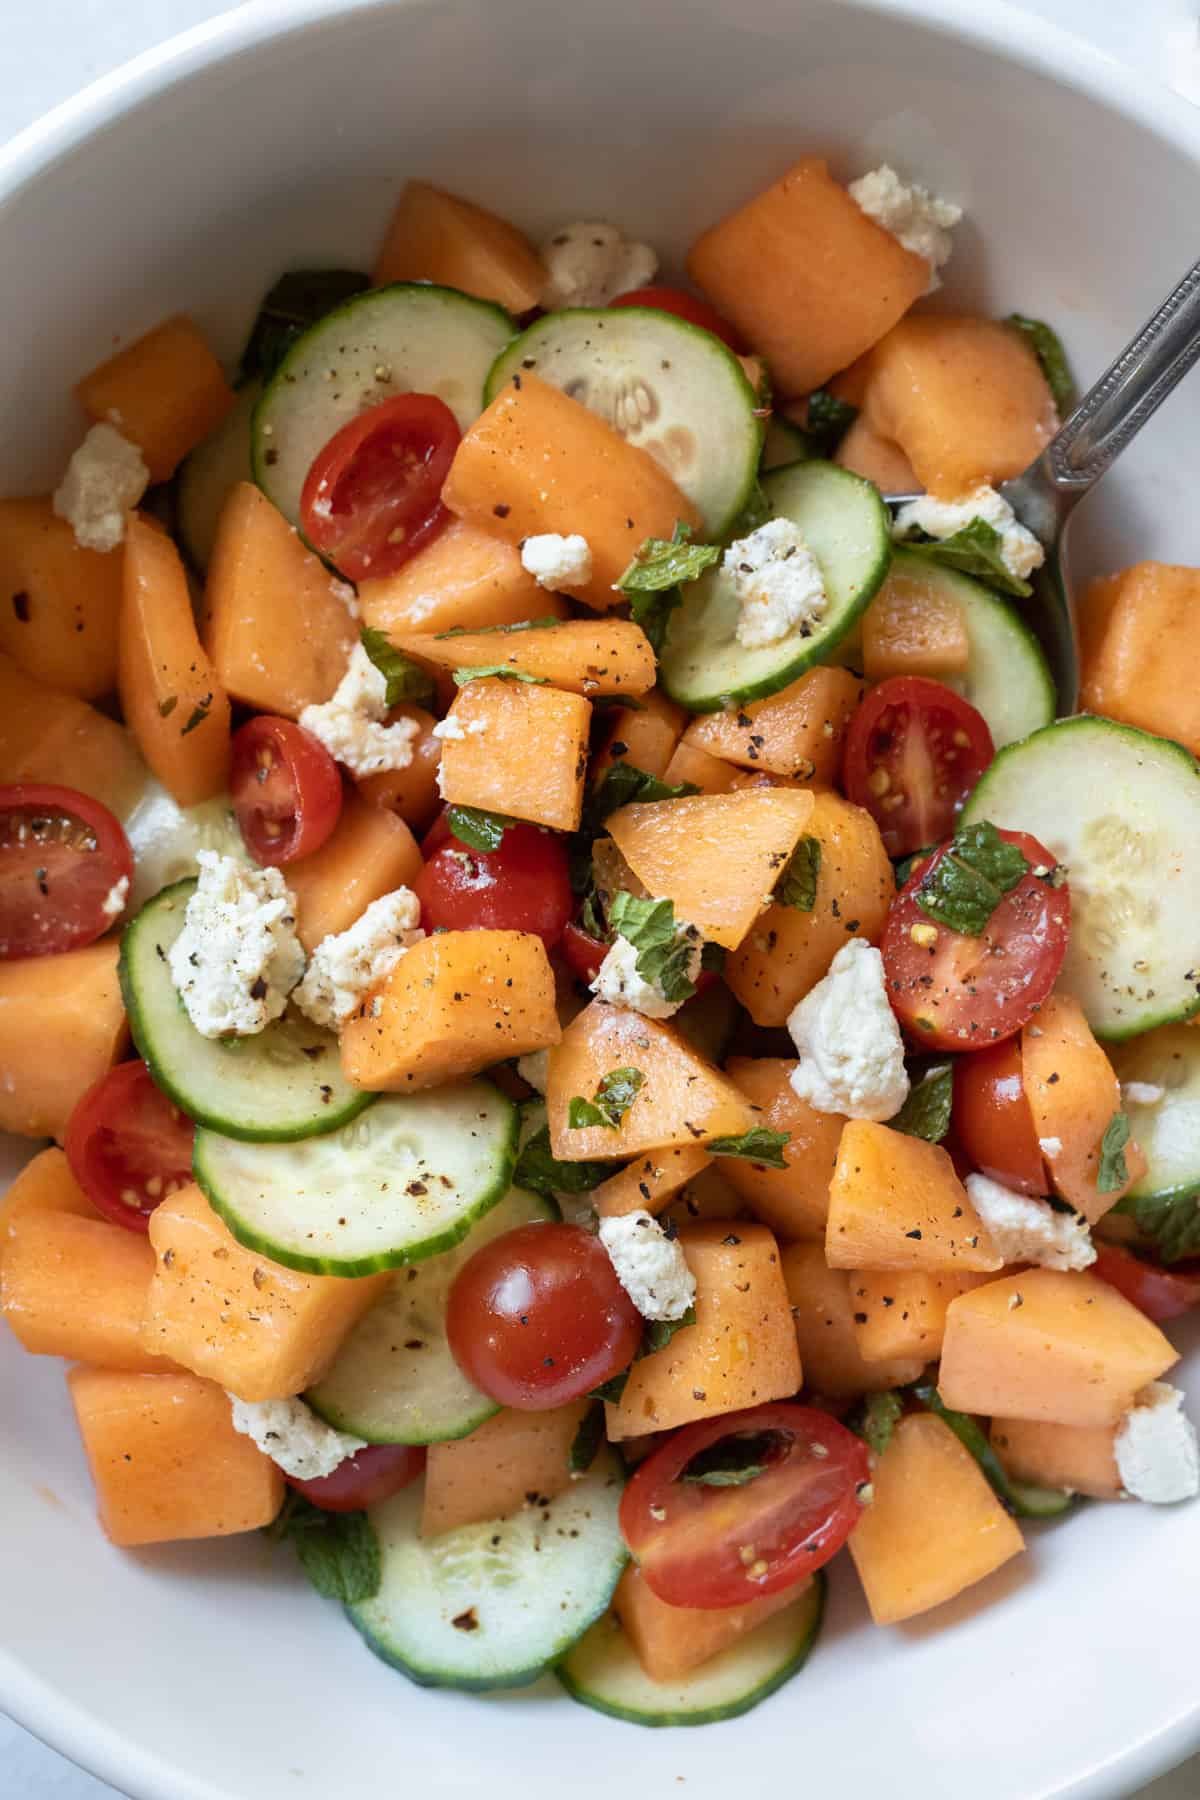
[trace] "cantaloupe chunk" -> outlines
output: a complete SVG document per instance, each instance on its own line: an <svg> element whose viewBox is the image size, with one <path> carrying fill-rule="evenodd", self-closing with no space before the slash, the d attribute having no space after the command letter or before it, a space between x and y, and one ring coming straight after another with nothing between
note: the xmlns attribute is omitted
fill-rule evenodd
<svg viewBox="0 0 1200 1800"><path fill-rule="evenodd" d="M892 572L870 603L862 620L862 652L864 673L869 681L878 682L893 676L916 675L939 679L963 673L968 665L969 645L962 609L936 580L921 581L907 571L900 573Z"/></svg>
<svg viewBox="0 0 1200 1800"><path fill-rule="evenodd" d="M119 664L119 690L124 717L149 767L182 807L214 797L227 787L230 758L230 705L212 662L200 643L193 614L186 573L176 547L160 528L136 514L127 523Z"/></svg>
<svg viewBox="0 0 1200 1800"><path fill-rule="evenodd" d="M677 1237L696 1282L696 1324L677 1330L663 1349L634 1363L619 1403L606 1403L607 1433L613 1442L794 1395L801 1383L801 1367L775 1237L763 1226L749 1223L730 1230L728 1220L710 1220L682 1226Z"/></svg>
<svg viewBox="0 0 1200 1800"><path fill-rule="evenodd" d="M612 1607L648 1678L661 1682L676 1681L731 1647L761 1623L799 1599L810 1585L807 1581L741 1605L719 1608L676 1607L659 1599L648 1586L636 1564L628 1566L614 1594Z"/></svg>
<svg viewBox="0 0 1200 1800"><path fill-rule="evenodd" d="M590 544L592 569L590 581L564 590L598 610L605 611L621 599L614 587L647 537L670 539L678 521L699 529L702 522L696 508L648 452L625 441L600 417L531 373L523 372L507 385L463 437L441 494L445 504L455 515L516 545L529 536L543 533L582 534Z"/></svg>
<svg viewBox="0 0 1200 1800"><path fill-rule="evenodd" d="M1018 474L1037 457L1057 428L1057 411L1036 357L1021 335L1007 325L987 318L926 314L904 319L872 350L864 416L877 433L901 446L921 485L940 498L958 498L981 483L995 484Z"/></svg>
<svg viewBox="0 0 1200 1800"><path fill-rule="evenodd" d="M736 1158L722 1158L701 1170L689 1180L658 1216L664 1229L675 1228L701 1220L715 1220L754 1222L754 1214L727 1178L728 1170Z"/></svg>
<svg viewBox="0 0 1200 1800"><path fill-rule="evenodd" d="M443 637L428 632L391 634L391 641L405 654L429 666L447 670L502 665L543 679L551 685L582 695L644 694L655 684L656 668L654 653L642 628L628 620L568 620L546 626L521 627Z"/></svg>
<svg viewBox="0 0 1200 1800"><path fill-rule="evenodd" d="M0 650L0 765L5 781L48 782L71 786L105 803L117 816L124 816L134 804L145 783L146 769L129 734L123 727L85 702L37 681Z"/></svg>
<svg viewBox="0 0 1200 1800"><path fill-rule="evenodd" d="M7 1242L20 1232L24 1220L47 1213L71 1215L95 1220L99 1216L74 1178L64 1152L55 1146L37 1153L20 1171L6 1192L0 1198L0 1262L2 1262Z"/></svg>
<svg viewBox="0 0 1200 1800"><path fill-rule="evenodd" d="M872 1476L873 1497L850 1537L849 1547L876 1625L896 1624L945 1603L988 1576L1025 1548L1022 1532L997 1497L971 1455L940 1418L916 1412L900 1421Z"/></svg>
<svg viewBox="0 0 1200 1800"><path fill-rule="evenodd" d="M128 1039L128 1026L117 974L119 944L111 939L60 955L0 962L0 1129L27 1136L61 1138L76 1103L120 1058Z"/></svg>
<svg viewBox="0 0 1200 1800"><path fill-rule="evenodd" d="M998 1271L1004 1264L957 1176L950 1155L939 1146L871 1121L850 1119L844 1127L832 1178L825 1251L830 1265L840 1269L915 1270L956 1273Z"/></svg>
<svg viewBox="0 0 1200 1800"><path fill-rule="evenodd" d="M239 1244L195 1184L162 1201L150 1218L150 1241L156 1258L142 1328L142 1344L250 1402L297 1395L320 1377L359 1318L367 1311L389 1279L387 1275L350 1279L305 1273L278 1265Z"/></svg>
<svg viewBox="0 0 1200 1800"><path fill-rule="evenodd" d="M564 601L545 590L524 567L516 545L460 519L453 519L393 575L364 580L357 586L363 625L392 634L407 632L442 632L454 629L472 630L567 614Z"/></svg>
<svg viewBox="0 0 1200 1800"><path fill-rule="evenodd" d="M580 696L557 688L495 678L472 680L461 689L448 715L461 727L464 737L443 739L440 785L445 802L495 812L562 831L577 830L581 818L591 705Z"/></svg>
<svg viewBox="0 0 1200 1800"><path fill-rule="evenodd" d="M796 1243L783 1246L780 1257L807 1387L819 1394L839 1398L906 1385L918 1378L924 1367L924 1358L903 1357L866 1361L861 1354L854 1328L851 1278L845 1271L829 1268L820 1244Z"/></svg>
<svg viewBox="0 0 1200 1800"><path fill-rule="evenodd" d="M352 787L347 787L337 827L319 850L287 867L287 884L296 902L297 935L309 954L325 936L340 933L353 924L373 901L415 881L423 865L419 847L407 823L387 809L364 798Z"/></svg>
<svg viewBox="0 0 1200 1800"><path fill-rule="evenodd" d="M217 360L193 320L181 315L167 320L89 373L76 387L77 398L93 422L109 422L140 449L154 483L169 479L185 456L221 424L234 405L234 395Z"/></svg>
<svg viewBox="0 0 1200 1800"><path fill-rule="evenodd" d="M920 484L908 459L898 445L880 435L865 419L860 417L854 421L836 450L833 461L842 467L872 482L882 493L890 495L919 492Z"/></svg>
<svg viewBox="0 0 1200 1800"><path fill-rule="evenodd" d="M662 779L673 785L689 783L705 794L727 793L734 787L739 772L734 765L689 742L684 737L672 750L670 759L662 773Z"/></svg>
<svg viewBox="0 0 1200 1800"><path fill-rule="evenodd" d="M642 1153L746 1132L758 1119L751 1106L721 1073L686 1044L674 1027L595 1000L573 1019L550 1054L547 1067L547 1111L553 1154L562 1159L630 1158ZM571 1098L592 1099L610 1071L633 1068L642 1075L644 1081L615 1128L596 1126L571 1129L567 1123Z"/></svg>
<svg viewBox="0 0 1200 1800"><path fill-rule="evenodd" d="M800 395L820 385L876 343L926 290L931 268L872 220L830 175L824 158L805 157L771 186L703 234L687 257L688 272L716 307L766 359L775 383L783 394Z"/></svg>
<svg viewBox="0 0 1200 1800"><path fill-rule="evenodd" d="M913 1356L927 1362L937 1360L941 1353L948 1307L953 1298L993 1278L986 1273L936 1274L913 1270L859 1271L850 1274L850 1289L856 1338L863 1358L872 1362Z"/></svg>
<svg viewBox="0 0 1200 1800"><path fill-rule="evenodd" d="M569 1452L589 1404L584 1400L542 1412L502 1410L465 1437L428 1446L420 1535L432 1537L481 1520L505 1517L554 1498L570 1486Z"/></svg>
<svg viewBox="0 0 1200 1800"><path fill-rule="evenodd" d="M708 940L735 949L753 925L809 823L813 808L812 795L798 791L770 790L689 797L670 801L632 804L618 810L607 819L608 830L623 856L651 894L674 901L676 918L698 927Z"/></svg>
<svg viewBox="0 0 1200 1800"><path fill-rule="evenodd" d="M206 581L204 643L220 682L231 697L254 709L295 719L306 705L325 702L339 683L359 631L329 572L257 486L245 481L234 487L222 509Z"/></svg>
<svg viewBox="0 0 1200 1800"><path fill-rule="evenodd" d="M410 281L427 281L461 290L480 299L491 300L517 316L538 305L547 278L540 258L525 236L508 221L464 199L422 181L409 180L402 190L372 273L373 286Z"/></svg>
<svg viewBox="0 0 1200 1800"><path fill-rule="evenodd" d="M794 1092L789 1077L798 1064L792 1059L734 1057L727 1062L724 1071L751 1103L761 1109L760 1124L772 1130L788 1132L789 1140L782 1150L787 1168L775 1169L743 1159L725 1159L723 1175L756 1215L784 1240L824 1240L829 1203L829 1183L834 1169L844 1119L839 1115L818 1112Z"/></svg>
<svg viewBox="0 0 1200 1800"><path fill-rule="evenodd" d="M823 667L811 670L778 693L738 708L704 714L691 721L684 738L687 743L748 769L765 771L830 787L840 772L845 735L864 692L862 681L848 669Z"/></svg>
<svg viewBox="0 0 1200 1800"><path fill-rule="evenodd" d="M953 1300L948 1310L938 1388L947 1406L967 1412L1084 1427L1113 1425L1132 1404L1135 1393L1173 1366L1179 1356L1160 1329L1110 1285L1085 1272L1061 1273L1038 1267L986 1284Z"/></svg>
<svg viewBox="0 0 1200 1800"><path fill-rule="evenodd" d="M438 777L441 755L441 741L433 734L437 721L432 713L409 703L392 709L388 716L391 724L407 718L417 723L418 731L411 741L412 759L403 769L386 770L358 780L357 790L371 805L393 813L419 835L426 830L441 807Z"/></svg>
<svg viewBox="0 0 1200 1800"><path fill-rule="evenodd" d="M622 707L611 710L605 742L593 757L591 773L593 782L599 782L610 767L618 763L624 763L665 780L667 768L678 748L687 717L686 713L657 690L645 694L636 709Z"/></svg>
<svg viewBox="0 0 1200 1800"><path fill-rule="evenodd" d="M824 977L835 954L852 935L878 941L895 891L894 872L874 819L833 792L814 791L813 808L804 833L817 839L822 848L814 908L809 913L777 903L760 917L725 965L725 980L757 1025L782 1027L798 1002Z"/></svg>
<svg viewBox="0 0 1200 1800"><path fill-rule="evenodd" d="M248 1437L233 1430L229 1400L216 1384L188 1374L124 1374L105 1369L81 1367L70 1371L68 1383L95 1490L100 1523L113 1544L126 1547L176 1540L223 1536L261 1528L273 1521L282 1503L285 1485L280 1470Z"/></svg>
<svg viewBox="0 0 1200 1800"><path fill-rule="evenodd" d="M1122 1485L1115 1457L1116 1426L1070 1427L1042 1422L996 1418L991 1422L990 1441L1010 1478L1048 1488L1062 1488L1097 1499L1115 1500L1121 1497Z"/></svg>
<svg viewBox="0 0 1200 1800"><path fill-rule="evenodd" d="M104 1220L61 1210L44 1210L34 1215L26 1214L8 1242L0 1269L0 1311L22 1345L31 1353L60 1356L117 1370L152 1372L170 1366L161 1355L149 1354L140 1335L155 1260L146 1237Z"/></svg>
<svg viewBox="0 0 1200 1800"><path fill-rule="evenodd" d="M1098 1191L1102 1139L1122 1104L1118 1079L1106 1055L1092 1033L1079 1002L1067 994L1051 994L1021 1035L1022 1082L1054 1189L1092 1223L1110 1210L1146 1171L1145 1157L1133 1140L1124 1149L1127 1180L1103 1193Z"/></svg>
<svg viewBox="0 0 1200 1800"><path fill-rule="evenodd" d="M699 1145L692 1144L661 1150L637 1158L618 1173L591 1191L590 1203L600 1218L620 1216L639 1209L658 1214L681 1189L711 1163L710 1155Z"/></svg>
<svg viewBox="0 0 1200 1800"><path fill-rule="evenodd" d="M0 499L0 646L22 668L51 687L87 700L111 691L116 682L118 626L122 591L122 558L119 552L103 554L80 547L68 522L55 516L50 498Z"/></svg>
<svg viewBox="0 0 1200 1800"><path fill-rule="evenodd" d="M341 1041L343 1071L352 1083L370 1091L416 1091L480 1072L495 1062L558 1044L561 1032L556 1009L554 976L540 937L516 931L473 930L437 932L413 946L366 1003L344 1026Z"/></svg>

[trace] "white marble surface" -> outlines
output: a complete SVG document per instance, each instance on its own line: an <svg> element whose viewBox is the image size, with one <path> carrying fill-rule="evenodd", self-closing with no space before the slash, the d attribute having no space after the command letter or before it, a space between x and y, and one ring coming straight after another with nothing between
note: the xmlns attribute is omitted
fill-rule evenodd
<svg viewBox="0 0 1200 1800"><path fill-rule="evenodd" d="M216 0L0 0L5 36L3 78L0 82L0 144L61 100L140 51L230 8ZM1120 61L1137 64L1200 104L1200 0L1143 0L1136 6L1109 0L1024 0L1025 8L1093 40ZM75 1768L0 1715L0 1800L116 1800L116 1791ZM1200 1790L1200 1758L1154 1784L1129 1800L1197 1800Z"/></svg>

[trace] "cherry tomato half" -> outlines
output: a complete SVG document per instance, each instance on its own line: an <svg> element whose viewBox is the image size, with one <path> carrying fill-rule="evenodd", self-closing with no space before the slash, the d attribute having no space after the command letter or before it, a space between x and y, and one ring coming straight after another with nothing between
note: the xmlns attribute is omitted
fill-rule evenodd
<svg viewBox="0 0 1200 1800"><path fill-rule="evenodd" d="M625 1489L619 1512L620 1527L649 1587L665 1603L702 1609L738 1605L796 1584L819 1568L842 1547L861 1514L860 1488L871 1479L866 1444L826 1412L784 1401L716 1417L683 1428L638 1467ZM741 1486L712 1486L684 1478L688 1465L720 1443L740 1443L763 1472Z"/></svg>
<svg viewBox="0 0 1200 1800"><path fill-rule="evenodd" d="M885 680L869 692L848 726L844 754L844 784L849 800L869 811L876 820L889 856L897 858L938 842L951 834L958 812L995 754L991 733L980 712L946 686L929 678L903 676Z"/></svg>
<svg viewBox="0 0 1200 1800"><path fill-rule="evenodd" d="M561 947L563 958L574 975L585 984L590 984L596 977L608 951L608 945L586 931L577 923L573 921L566 925L562 938Z"/></svg>
<svg viewBox="0 0 1200 1800"><path fill-rule="evenodd" d="M95 942L113 923L123 904L114 911L108 897L119 882L133 879L133 856L123 828L106 805L70 787L47 784L0 785L0 960L57 954Z"/></svg>
<svg viewBox="0 0 1200 1800"><path fill-rule="evenodd" d="M233 736L230 789L239 830L252 853L260 863L280 867L313 853L329 838L339 819L343 800L342 782L335 761L317 739L291 720L260 714L241 727Z"/></svg>
<svg viewBox="0 0 1200 1800"><path fill-rule="evenodd" d="M492 1240L471 1257L457 1276L449 1293L445 1328L452 1353L467 1376L494 1400L520 1410L546 1410L579 1398L630 1365L642 1338L643 1320L620 1283L600 1241L579 1225L551 1223L525 1225Z"/></svg>
<svg viewBox="0 0 1200 1800"><path fill-rule="evenodd" d="M1200 1304L1200 1262L1193 1260L1168 1270L1146 1261L1118 1245L1096 1242L1097 1258L1090 1271L1110 1284L1154 1322L1162 1322L1180 1317Z"/></svg>
<svg viewBox="0 0 1200 1800"><path fill-rule="evenodd" d="M723 341L734 353L741 353L744 348L736 327L706 301L682 289L663 285L628 291L609 303L613 308L642 307L663 311L706 330Z"/></svg>
<svg viewBox="0 0 1200 1800"><path fill-rule="evenodd" d="M899 1020L913 1038L928 1048L963 1051L987 1047L1014 1035L1027 1022L1055 984L1066 953L1070 922L1070 900L1067 885L1057 886L1033 873L1034 868L1054 869L1055 859L1033 836L1002 830L999 837L1019 847L1031 865L1029 872L1001 900L980 937L971 937L937 924L932 941L928 941L931 922L914 897L925 875L950 848L946 845L918 863L888 912L881 944L889 999Z"/></svg>
<svg viewBox="0 0 1200 1800"><path fill-rule="evenodd" d="M308 541L351 580L391 575L449 521L439 495L461 437L456 419L444 402L430 394L407 393L379 403L350 420L317 454L305 480L300 499L301 526Z"/></svg>
<svg viewBox="0 0 1200 1800"><path fill-rule="evenodd" d="M559 943L574 907L564 843L558 836L529 824L509 825L497 850L482 853L452 837L443 814L422 844L427 860L413 887L422 905L422 925L428 932L440 927L455 930L484 929L517 930L539 935L549 950Z"/></svg>
<svg viewBox="0 0 1200 1800"><path fill-rule="evenodd" d="M287 1477L287 1485L324 1510L341 1513L362 1510L395 1494L415 1480L424 1470L427 1455L423 1446L379 1444L370 1445L347 1458L327 1476L306 1480Z"/></svg>
<svg viewBox="0 0 1200 1800"><path fill-rule="evenodd" d="M1024 1089L1020 1045L1011 1038L981 1050L956 1065L952 1123L960 1146L972 1168L1017 1191L1037 1196L1051 1192L1029 1102Z"/></svg>
<svg viewBox="0 0 1200 1800"><path fill-rule="evenodd" d="M74 1177L97 1210L112 1221L133 1230L147 1231L150 1215L165 1196L191 1182L194 1125L156 1085L143 1061L132 1061L115 1066L80 1099L69 1119L63 1146Z"/></svg>

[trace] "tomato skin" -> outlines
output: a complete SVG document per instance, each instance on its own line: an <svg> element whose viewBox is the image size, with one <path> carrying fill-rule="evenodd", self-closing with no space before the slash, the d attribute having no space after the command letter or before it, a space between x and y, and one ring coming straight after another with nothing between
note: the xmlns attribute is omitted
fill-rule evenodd
<svg viewBox="0 0 1200 1800"><path fill-rule="evenodd" d="M241 727L233 736L230 787L237 824L250 851L261 864L280 867L313 853L330 837L339 819L343 802L342 782L335 761L320 741L289 719L259 714Z"/></svg>
<svg viewBox="0 0 1200 1800"><path fill-rule="evenodd" d="M850 722L844 749L844 786L849 799L872 814L879 826L884 845L892 859L907 855L950 836L959 810L996 754L989 729L980 712L942 683L923 677L902 676L886 679L870 691Z"/></svg>
<svg viewBox="0 0 1200 1800"><path fill-rule="evenodd" d="M955 1067L953 1122L957 1138L969 1164L983 1174L1019 1192L1042 1197L1051 1191L1024 1087L1020 1047L1014 1038L1010 1038L974 1053Z"/></svg>
<svg viewBox="0 0 1200 1800"><path fill-rule="evenodd" d="M967 1051L985 1048L1011 1037L1027 1023L1054 986L1066 954L1070 923L1070 897L1067 885L1054 886L1032 874L1033 867L1055 868L1055 858L1030 834L1002 830L999 837L1020 847L1032 867L1019 884L1003 897L981 937L973 939L938 925L935 944L923 947L911 934L932 924L914 898L926 874L951 847L947 844L914 865L907 882L889 909L881 944L889 1000L902 1026L914 1041L929 1049Z"/></svg>
<svg viewBox="0 0 1200 1800"><path fill-rule="evenodd" d="M424 1470L426 1459L425 1446L371 1444L345 1460L327 1476L306 1480L286 1476L287 1485L324 1510L339 1513L359 1511L390 1497L412 1483Z"/></svg>
<svg viewBox="0 0 1200 1800"><path fill-rule="evenodd" d="M560 838L527 823L507 827L498 850L482 853L453 838L443 818L434 825L422 846L427 859L414 887L422 906L422 924L427 932L438 928L519 930L540 936L549 951L560 942L574 906L565 847Z"/></svg>
<svg viewBox="0 0 1200 1800"><path fill-rule="evenodd" d="M111 927L115 915L105 911L105 898L120 880L132 881L134 866L132 851L122 826L106 805L74 789L56 784L17 783L0 787L0 961L58 954L93 943Z"/></svg>
<svg viewBox="0 0 1200 1800"><path fill-rule="evenodd" d="M73 1175L97 1211L112 1222L134 1231L147 1232L151 1213L166 1195L191 1182L194 1125L157 1086L144 1062L132 1061L115 1066L83 1095L70 1116L64 1139L64 1150ZM137 1197L137 1205L121 1197L130 1192Z"/></svg>
<svg viewBox="0 0 1200 1800"><path fill-rule="evenodd" d="M638 1467L625 1489L618 1514L622 1532L650 1589L667 1604L697 1608L733 1606L793 1586L822 1566L842 1547L861 1513L858 1489L871 1479L867 1445L826 1412L792 1402L776 1402L698 1422L675 1433ZM741 1487L709 1487L678 1479L695 1455L734 1433L779 1433L780 1451L758 1478Z"/></svg>
<svg viewBox="0 0 1200 1800"><path fill-rule="evenodd" d="M1115 1288L1150 1319L1159 1323L1181 1317L1200 1304L1200 1261L1192 1260L1167 1270L1144 1260L1118 1245L1096 1242L1097 1258L1090 1271Z"/></svg>
<svg viewBox="0 0 1200 1800"><path fill-rule="evenodd" d="M706 301L682 289L663 284L630 291L617 297L609 303L612 308L641 307L663 311L708 331L727 345L735 354L744 353L744 346L735 326Z"/></svg>
<svg viewBox="0 0 1200 1800"><path fill-rule="evenodd" d="M437 396L407 392L370 407L343 426L317 455L305 479L300 498L301 525L307 541L352 581L393 574L446 525L450 517L439 497L461 436L450 409Z"/></svg>
<svg viewBox="0 0 1200 1800"><path fill-rule="evenodd" d="M448 1296L446 1327L451 1352L468 1377L494 1400L519 1410L546 1410L580 1398L629 1365L642 1339L643 1319L620 1284L601 1242L580 1225L536 1223L514 1229L483 1246L461 1269Z"/></svg>
<svg viewBox="0 0 1200 1800"><path fill-rule="evenodd" d="M609 946L586 931L577 923L571 920L564 929L561 945L562 955L571 971L581 982L590 985L596 978Z"/></svg>

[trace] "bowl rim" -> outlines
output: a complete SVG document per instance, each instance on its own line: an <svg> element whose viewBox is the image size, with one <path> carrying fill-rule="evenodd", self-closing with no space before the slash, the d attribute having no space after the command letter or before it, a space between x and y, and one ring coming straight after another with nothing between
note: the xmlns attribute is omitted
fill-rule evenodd
<svg viewBox="0 0 1200 1800"><path fill-rule="evenodd" d="M0 230L6 208L31 184L98 134L216 63L257 50L270 42L333 26L344 17L441 4L441 0L237 0L229 9L141 53L84 87L0 146ZM1131 68L1064 28L1005 0L841 0L861 12L878 14L936 30L941 36L1026 67L1064 87L1078 91L1200 162L1200 108L1146 74ZM28 1670L14 1653L0 1645L0 1706L15 1722L58 1753L135 1800L245 1800L242 1796L173 1768ZM1200 1697L1192 1706L1108 1759L1089 1766L1067 1784L1030 1800L1113 1800L1171 1770L1200 1748Z"/></svg>

